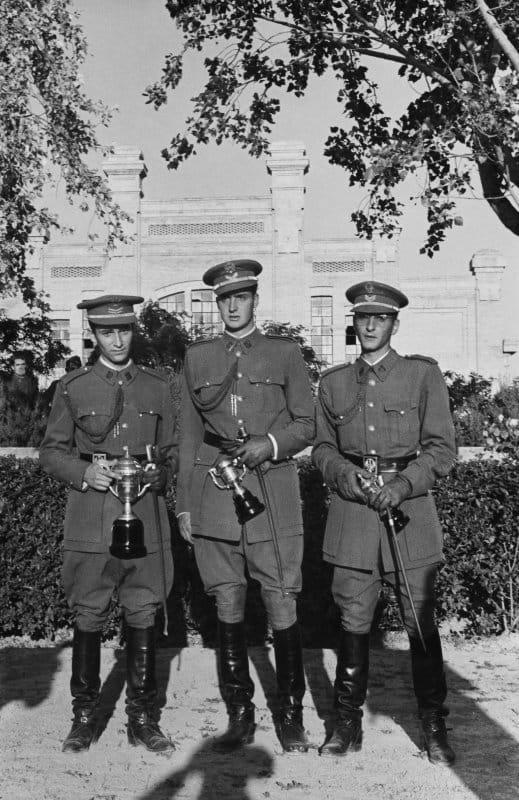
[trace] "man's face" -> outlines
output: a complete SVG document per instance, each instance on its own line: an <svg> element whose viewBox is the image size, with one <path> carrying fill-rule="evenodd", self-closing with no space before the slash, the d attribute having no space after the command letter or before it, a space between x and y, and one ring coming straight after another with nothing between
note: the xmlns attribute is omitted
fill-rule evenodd
<svg viewBox="0 0 519 800"><path fill-rule="evenodd" d="M105 359L115 366L124 364L128 361L133 337L133 326L129 325L116 325L112 326L95 326L93 330L95 338L101 354Z"/></svg>
<svg viewBox="0 0 519 800"><path fill-rule="evenodd" d="M241 332L252 326L254 315L254 311L257 306L258 300L258 295L249 289L246 289L224 294L217 298L217 303L222 320L226 330L235 333Z"/></svg>
<svg viewBox="0 0 519 800"><path fill-rule="evenodd" d="M356 312L353 318L355 332L361 345L361 349L363 354L381 355L388 348L392 335L398 331L399 321L395 314L376 314L360 313Z"/></svg>
<svg viewBox="0 0 519 800"><path fill-rule="evenodd" d="M24 360L18 358L14 360L14 374L18 376L24 376L26 373L26 364Z"/></svg>

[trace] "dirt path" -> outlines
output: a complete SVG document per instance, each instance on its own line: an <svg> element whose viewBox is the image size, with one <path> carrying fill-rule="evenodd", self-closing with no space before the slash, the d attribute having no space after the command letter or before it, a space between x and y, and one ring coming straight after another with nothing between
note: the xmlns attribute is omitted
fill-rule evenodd
<svg viewBox="0 0 519 800"><path fill-rule="evenodd" d="M158 661L160 684L167 689L161 724L179 746L171 757L154 756L139 748L129 748L125 735L124 694L124 661L118 649L103 647L102 664L104 711L116 706L99 741L86 755L61 754L60 743L68 728L71 713L68 689L71 647L24 648L11 645L0 650L0 800L239 800L424 800L474 798L481 800L518 800L519 788L519 635L477 643L445 644L451 711L451 739L459 757L453 769L431 766L417 748L417 730L405 642L400 636L373 650L369 697L364 720L365 738L362 752L342 759L320 758L316 749L323 737L323 720L330 707L335 658L333 651L306 650L305 662L309 691L305 699L305 723L314 748L306 755L283 755L274 732L266 698L272 696L274 685L272 648L251 648L252 672L255 681L258 728L254 745L229 757L217 754L211 748L212 737L225 726L225 715L216 683L214 651L195 646L181 650L160 650Z"/></svg>

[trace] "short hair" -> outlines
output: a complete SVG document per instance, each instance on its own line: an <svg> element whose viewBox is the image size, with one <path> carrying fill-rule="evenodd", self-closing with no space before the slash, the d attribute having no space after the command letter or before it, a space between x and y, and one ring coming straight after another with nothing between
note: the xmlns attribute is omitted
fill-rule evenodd
<svg viewBox="0 0 519 800"><path fill-rule="evenodd" d="M82 365L81 358L76 355L69 357L65 362L65 368L66 372L68 372L81 367Z"/></svg>
<svg viewBox="0 0 519 800"><path fill-rule="evenodd" d="M13 362L16 360L23 360L26 365L28 365L29 360L27 355L25 352L21 351L15 351L13 354Z"/></svg>

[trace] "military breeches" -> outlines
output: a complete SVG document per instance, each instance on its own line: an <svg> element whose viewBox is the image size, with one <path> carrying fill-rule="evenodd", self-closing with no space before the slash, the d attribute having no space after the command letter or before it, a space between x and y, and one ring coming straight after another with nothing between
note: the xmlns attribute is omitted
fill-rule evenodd
<svg viewBox="0 0 519 800"><path fill-rule="evenodd" d="M398 572L381 573L378 569L370 572L335 566L332 584L332 594L340 611L342 628L348 632L361 634L369 632L383 581L392 586L395 591L404 625L409 635L415 637L418 633L404 583ZM412 596L424 637L427 637L437 629L434 615L435 605L435 584L438 568L437 564L406 570Z"/></svg>
<svg viewBox="0 0 519 800"><path fill-rule="evenodd" d="M144 629L153 625L156 612L162 601L162 572L160 552L151 553L141 559L121 560L113 557L108 553L90 553L71 551L65 551L62 573L65 594L69 605L76 614L76 624L79 629L85 631L101 631L108 616L112 594L116 590L125 621L132 627ZM166 589L169 594L173 580L173 562L170 550L164 552L166 575Z"/></svg>
<svg viewBox="0 0 519 800"><path fill-rule="evenodd" d="M238 542L233 542L194 536L194 550L199 570L206 592L216 599L218 620L228 623L240 622L244 619L247 584L246 568L251 578L260 582L262 598L270 624L274 630L283 630L292 626L296 621L296 598L302 587L301 566L303 551L303 536L282 536L278 538L283 572L283 581L287 595L282 594L279 574L272 541L263 541L248 545L244 533Z"/></svg>

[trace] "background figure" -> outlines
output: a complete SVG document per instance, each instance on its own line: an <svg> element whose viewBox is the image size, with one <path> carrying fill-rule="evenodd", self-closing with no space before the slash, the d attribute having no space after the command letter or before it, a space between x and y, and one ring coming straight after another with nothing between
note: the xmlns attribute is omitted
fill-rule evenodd
<svg viewBox="0 0 519 800"><path fill-rule="evenodd" d="M13 357L13 369L11 375L4 379L4 396L6 404L11 404L14 406L21 406L30 410L34 409L38 396L38 382L36 378L32 373L30 369L30 364L31 360L28 354L22 351L16 351Z"/></svg>
<svg viewBox="0 0 519 800"><path fill-rule="evenodd" d="M310 443L314 435L313 402L308 375L298 345L287 338L260 334L255 325L254 312L258 302L257 277L262 268L257 261L240 260L219 264L206 272L203 281L214 289L225 330L223 336L191 346L186 355L181 415L182 420L177 491L177 513L181 535L192 544L205 590L216 599L219 636L219 663L221 690L229 715L229 730L220 738L219 747L231 749L252 741L254 730L253 684L250 677L244 623L247 582L246 571L260 583L262 597L273 632L280 711L277 729L284 751L306 751L308 746L302 720L302 700L305 688L300 635L296 613L296 596L300 592L303 531L297 471L291 457ZM266 507L253 518L239 520L231 492L216 487L208 470L234 458L239 471L245 465L244 487Z"/></svg>
<svg viewBox="0 0 519 800"><path fill-rule="evenodd" d="M335 728L320 750L322 754L343 754L362 745L361 717L368 681L370 630L382 581L394 587L410 642L413 678L425 748L431 762L453 764L454 754L448 743L444 718L446 693L441 644L434 616L436 574L442 558L442 534L430 488L452 468L456 452L446 384L435 360L422 356L399 356L391 347L391 338L399 328L398 311L409 302L399 290L381 283L369 282L353 285L345 294L353 305L355 331L361 346L361 355L355 363L329 369L322 377L317 410L317 429L313 457L332 493L323 546L325 560L334 565L332 592L341 614L341 630L335 686ZM388 512L396 517L400 511L402 530L397 535L410 588L408 592L388 525ZM416 606L417 620L412 612L411 599Z"/></svg>
<svg viewBox="0 0 519 800"><path fill-rule="evenodd" d="M77 752L88 748L96 736L96 709L99 695L101 631L109 613L112 594L116 588L126 627L128 741L154 751L171 750L173 745L160 729L156 720L155 634L154 625L156 611L171 588L173 577L170 532L163 493L167 480L168 469L173 469L176 461L175 418L167 380L157 372L134 364L130 356L136 319L132 305L143 301L140 297L111 295L81 302L77 308L85 309L101 355L92 367L70 372L58 382L44 440L40 452L40 461L45 470L68 486L69 492L64 527L64 549L63 578L65 595L76 616L73 644L71 690L73 697L73 723L62 750ZM146 481L151 487L134 505L135 514L143 523L146 554L141 557L114 557L110 552L112 522L122 513L121 502L107 490L117 475L114 469L125 448L132 459L144 465L147 460L146 445L158 446L161 465L146 471Z"/></svg>

